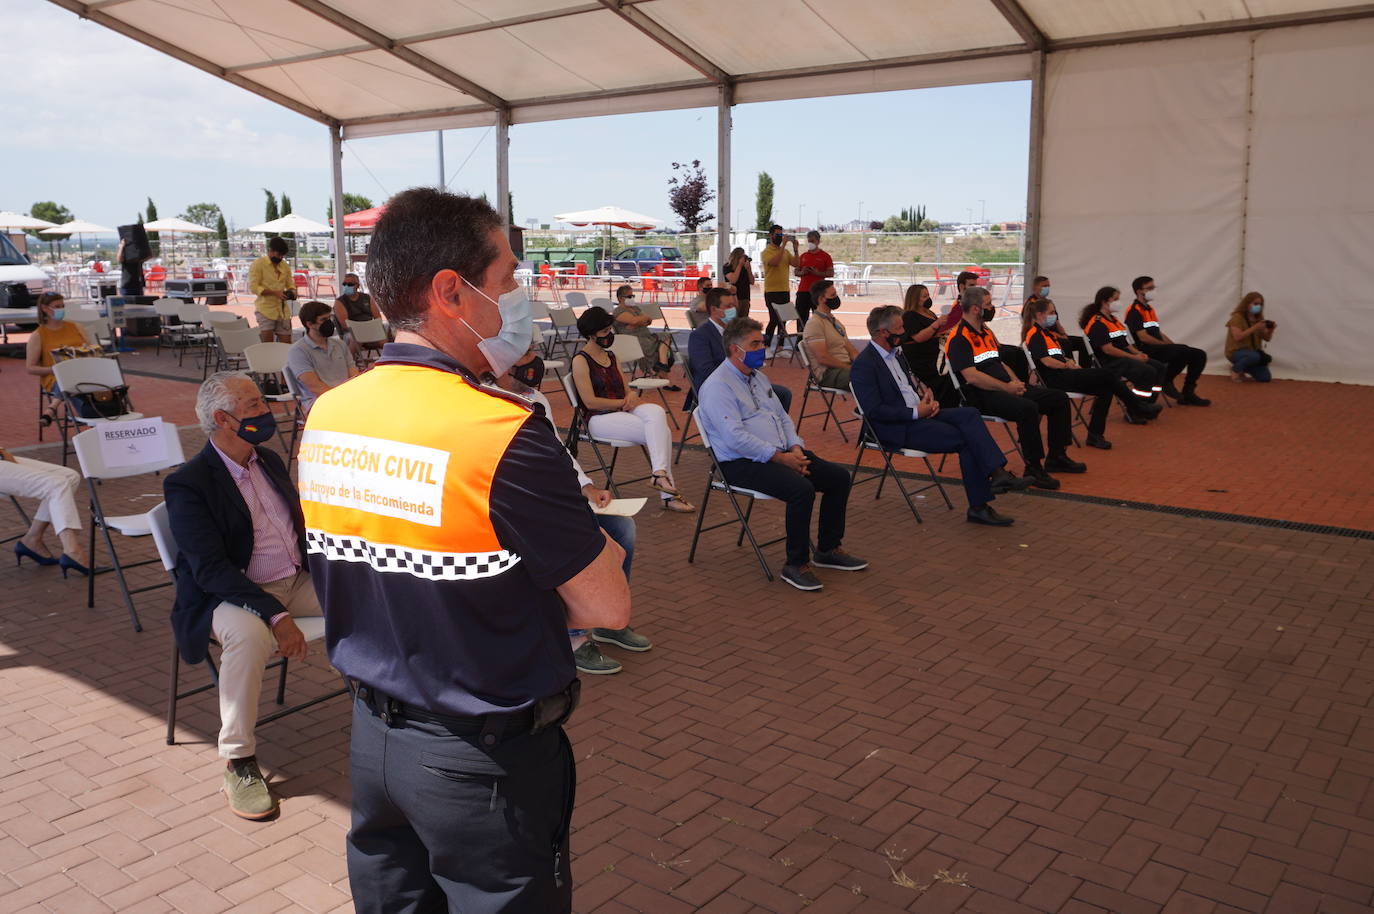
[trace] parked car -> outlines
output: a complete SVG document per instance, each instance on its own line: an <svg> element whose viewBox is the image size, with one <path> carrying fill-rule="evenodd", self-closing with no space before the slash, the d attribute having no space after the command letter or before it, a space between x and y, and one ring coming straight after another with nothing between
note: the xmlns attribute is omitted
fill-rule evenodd
<svg viewBox="0 0 1374 914"><path fill-rule="evenodd" d="M0 308L28 308L34 306L39 295L51 288L51 280L47 273L30 263L29 258L18 250L6 235L0 232Z"/></svg>
<svg viewBox="0 0 1374 914"><path fill-rule="evenodd" d="M668 270L680 272L685 266L685 260L680 250L675 247L652 245L639 245L622 249L613 260L598 262L598 272L604 275L630 277L652 273L655 268L663 264Z"/></svg>

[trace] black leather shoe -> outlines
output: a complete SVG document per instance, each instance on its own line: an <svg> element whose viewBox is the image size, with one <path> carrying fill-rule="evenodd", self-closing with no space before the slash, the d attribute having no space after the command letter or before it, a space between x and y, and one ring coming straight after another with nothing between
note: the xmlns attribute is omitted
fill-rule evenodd
<svg viewBox="0 0 1374 914"><path fill-rule="evenodd" d="M1027 477L1032 480L1032 486L1040 489L1049 490L1056 490L1060 488L1060 482L1040 467L1027 467L1025 471Z"/></svg>
<svg viewBox="0 0 1374 914"><path fill-rule="evenodd" d="M1015 519L999 513L989 504L978 507L968 509L966 517L967 522L984 525L1002 527L1011 526Z"/></svg>
<svg viewBox="0 0 1374 914"><path fill-rule="evenodd" d="M1014 476L1004 468L1000 468L991 475L990 480L991 487L994 494L1004 494L1011 491L1023 491L1031 486L1032 478Z"/></svg>
<svg viewBox="0 0 1374 914"><path fill-rule="evenodd" d="M1086 439L1086 446L1109 451L1112 447L1112 443L1100 435L1093 434L1089 434Z"/></svg>
<svg viewBox="0 0 1374 914"><path fill-rule="evenodd" d="M1212 405L1210 400L1199 396L1194 392L1190 390L1185 390L1183 394L1178 398L1177 402L1182 405L1205 407Z"/></svg>
<svg viewBox="0 0 1374 914"><path fill-rule="evenodd" d="M1058 454L1047 457L1044 463L1045 471L1078 474L1085 473L1087 469L1086 465L1068 458L1066 454Z"/></svg>
<svg viewBox="0 0 1374 914"><path fill-rule="evenodd" d="M1163 388L1163 394L1170 399L1177 401L1181 399L1181 394L1172 383L1166 383Z"/></svg>
<svg viewBox="0 0 1374 914"><path fill-rule="evenodd" d="M1149 424L1153 416L1148 416L1138 409L1127 410L1125 414L1125 420L1127 424L1138 425L1145 425Z"/></svg>

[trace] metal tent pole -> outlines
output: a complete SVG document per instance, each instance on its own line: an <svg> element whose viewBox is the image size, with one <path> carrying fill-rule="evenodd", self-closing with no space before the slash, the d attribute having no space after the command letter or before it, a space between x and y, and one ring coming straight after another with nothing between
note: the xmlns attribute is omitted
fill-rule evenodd
<svg viewBox="0 0 1374 914"><path fill-rule="evenodd" d="M509 171L509 143L510 113L508 109L502 109L497 112L496 131L496 194L497 198L496 209L504 226L508 231L511 221Z"/></svg>
<svg viewBox="0 0 1374 914"><path fill-rule="evenodd" d="M332 194L334 218L335 276L335 286L336 294L342 294L343 277L347 271L345 240L342 165L342 127L332 125L328 128L330 133L330 153L332 180Z"/></svg>
<svg viewBox="0 0 1374 914"><path fill-rule="evenodd" d="M732 228L730 219L731 211L730 187L732 170L731 163L733 85L726 83L719 86L717 110L717 227L716 262L711 266L718 271L726 260L731 249L730 237ZM721 280L724 276L718 276L717 281Z"/></svg>
<svg viewBox="0 0 1374 914"><path fill-rule="evenodd" d="M1045 89L1047 52L1041 50L1033 53L1032 58L1026 218L1026 228L1024 237L1023 296L1040 270L1040 241L1043 164L1043 148L1045 132Z"/></svg>

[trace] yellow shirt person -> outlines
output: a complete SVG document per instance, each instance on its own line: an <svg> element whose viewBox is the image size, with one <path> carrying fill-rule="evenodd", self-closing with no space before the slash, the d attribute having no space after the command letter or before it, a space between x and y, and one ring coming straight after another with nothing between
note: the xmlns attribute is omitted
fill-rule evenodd
<svg viewBox="0 0 1374 914"><path fill-rule="evenodd" d="M268 241L268 253L254 261L250 266L248 284L250 292L256 296L254 305L257 317L257 326L264 340L269 340L273 334L281 341L290 342L292 330L291 325L291 309L285 293L294 288L294 279L291 268L285 263L286 244L283 239L273 238Z"/></svg>

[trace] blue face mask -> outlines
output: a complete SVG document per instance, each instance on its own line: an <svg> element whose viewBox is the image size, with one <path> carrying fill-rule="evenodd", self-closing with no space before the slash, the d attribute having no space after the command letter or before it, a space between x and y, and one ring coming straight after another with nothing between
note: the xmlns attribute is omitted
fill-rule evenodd
<svg viewBox="0 0 1374 914"><path fill-rule="evenodd" d="M1249 308L1250 314L1257 316L1262 312L1262 306L1258 304L1252 304ZM58 314L62 313L59 310Z"/></svg>
<svg viewBox="0 0 1374 914"><path fill-rule="evenodd" d="M357 287L351 284L345 284L341 286L343 296L351 296L357 291Z"/></svg>
<svg viewBox="0 0 1374 914"><path fill-rule="evenodd" d="M1057 324L1057 314L1053 313L1048 313L1043 316L1043 326L1048 329L1054 328Z"/></svg>
<svg viewBox="0 0 1374 914"><path fill-rule="evenodd" d="M251 444L256 445L266 443L276 432L276 417L270 410L261 415L239 419L239 427L236 432L237 436Z"/></svg>
<svg viewBox="0 0 1374 914"><path fill-rule="evenodd" d="M737 308L726 308L723 314L724 319L727 323L735 319L737 315Z"/></svg>
<svg viewBox="0 0 1374 914"><path fill-rule="evenodd" d="M1038 297L1043 299L1051 297L1051 288L1049 285L1045 285L1041 290Z"/></svg>
<svg viewBox="0 0 1374 914"><path fill-rule="evenodd" d="M65 308L57 308L52 310L52 319L57 322L63 321L65 316Z"/></svg>
<svg viewBox="0 0 1374 914"><path fill-rule="evenodd" d="M746 351L743 356L743 360L746 367L752 370L758 370L764 367L767 355L766 348L759 348L761 349Z"/></svg>

